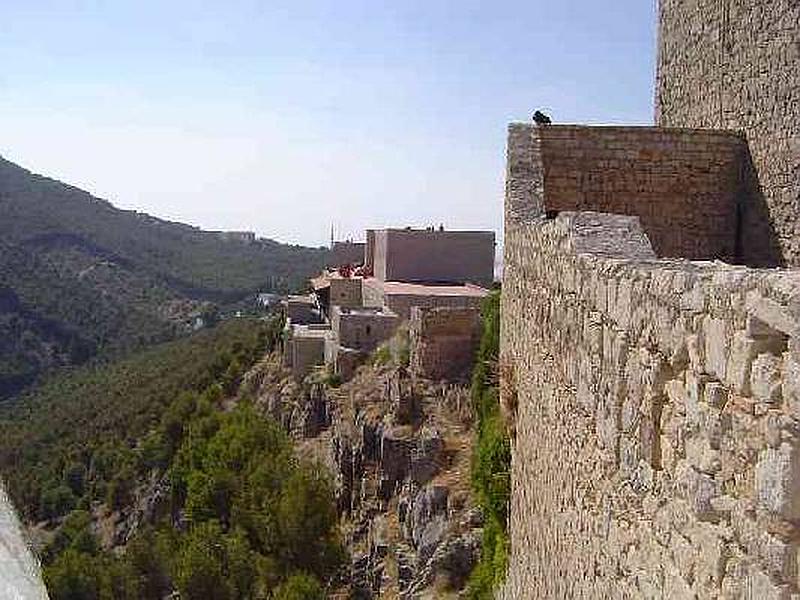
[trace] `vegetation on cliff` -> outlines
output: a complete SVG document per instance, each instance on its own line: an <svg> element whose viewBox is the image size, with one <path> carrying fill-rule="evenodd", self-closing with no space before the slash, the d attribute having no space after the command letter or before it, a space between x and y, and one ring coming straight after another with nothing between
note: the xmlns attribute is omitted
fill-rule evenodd
<svg viewBox="0 0 800 600"><path fill-rule="evenodd" d="M499 350L500 306L500 292L494 292L484 302L482 309L483 332L473 374L471 394L476 417L477 440L472 468L472 485L485 518L481 560L475 568L469 582L469 596L476 599L493 599L493 591L504 579L507 565L508 545L507 525L510 496L510 466L511 458L510 441L500 411L498 400L497 371Z"/></svg>
<svg viewBox="0 0 800 600"><path fill-rule="evenodd" d="M52 599L159 598L177 589L183 598L234 598L297 597L297 590L320 590L342 560L332 488L324 470L295 458L291 441L280 426L260 416L244 396L232 406L243 372L276 343L282 323L232 320L213 329L147 351L104 368L86 367L47 383L0 413L0 469L19 508L30 521L42 521L56 532L42 552L46 580ZM102 534L110 522L125 525L121 542ZM109 551L124 542L124 553Z"/></svg>

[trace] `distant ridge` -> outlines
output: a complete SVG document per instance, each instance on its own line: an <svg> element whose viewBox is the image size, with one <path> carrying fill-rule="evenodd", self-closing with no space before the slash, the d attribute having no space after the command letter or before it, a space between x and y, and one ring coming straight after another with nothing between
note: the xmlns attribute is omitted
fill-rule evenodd
<svg viewBox="0 0 800 600"><path fill-rule="evenodd" d="M0 157L0 398L13 393L49 367L79 363L99 354L124 351L167 339L185 330L187 321L209 309L211 303L222 304L237 301L258 291L285 291L300 285L325 263L325 250L283 244L236 232L210 232L188 225L159 219L143 213L116 209L112 204L75 187L29 171Z"/></svg>

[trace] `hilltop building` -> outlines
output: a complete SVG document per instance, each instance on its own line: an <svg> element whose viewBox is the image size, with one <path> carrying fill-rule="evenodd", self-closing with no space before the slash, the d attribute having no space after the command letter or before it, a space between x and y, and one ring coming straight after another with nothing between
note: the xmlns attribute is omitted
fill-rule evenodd
<svg viewBox="0 0 800 600"><path fill-rule="evenodd" d="M385 281L459 284L468 282L486 287L490 286L493 280L495 249L494 233L485 231L446 231L442 228L414 229L406 228L374 230L368 231L364 260L365 270L381 282Z"/></svg>
<svg viewBox="0 0 800 600"><path fill-rule="evenodd" d="M232 242L244 244L252 244L256 242L256 236L255 232L247 231L212 231L208 232L217 235L222 240L228 242Z"/></svg>
<svg viewBox="0 0 800 600"><path fill-rule="evenodd" d="M404 228L367 231L365 244L333 242L332 266L311 281L311 291L308 295L288 298L284 358L285 363L299 379L305 376L313 367L324 364L343 378L348 378L359 363L382 343L389 340L403 321L428 318L428 311L446 309L472 310L477 316L477 308L489 292L493 276L495 241L493 232ZM453 334L473 341L472 332L464 329L470 320L452 313ZM447 349L444 345L428 344L426 354L431 359L420 362L433 365ZM445 332L449 313L439 312L439 326L417 327L422 332ZM430 348L441 350L435 357ZM358 248L362 253L354 260Z"/></svg>

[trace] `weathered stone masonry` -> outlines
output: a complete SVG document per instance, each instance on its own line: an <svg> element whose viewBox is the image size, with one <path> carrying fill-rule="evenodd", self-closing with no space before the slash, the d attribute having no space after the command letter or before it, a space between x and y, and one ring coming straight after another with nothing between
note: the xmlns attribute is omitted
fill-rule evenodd
<svg viewBox="0 0 800 600"><path fill-rule="evenodd" d="M734 259L736 254L737 208L742 192L741 169L747 150L742 136L723 131L668 129L649 127L592 127L569 125L538 127L532 124L514 123L509 128L509 147L513 147L514 173L510 186L526 186L535 181L541 188L537 194L528 193L521 196L522 210L590 210L639 216L657 254L670 257Z"/></svg>
<svg viewBox="0 0 800 600"><path fill-rule="evenodd" d="M513 461L511 523L512 556L505 598L695 597L784 598L796 592L800 507L800 341L796 334L800 316L800 273L737 268L718 263L657 260L635 217L589 213L563 213L554 219L510 217L507 227L501 337L502 361L513 366L513 383L519 398Z"/></svg>
<svg viewBox="0 0 800 600"><path fill-rule="evenodd" d="M768 270L686 260L718 258L750 265L800 264L800 4L795 0L661 0L656 129L512 125L509 132L500 370L501 402L513 421L510 567L502 598L696 598L789 599L800 595L800 270ZM715 131L673 127L728 129Z"/></svg>
<svg viewBox="0 0 800 600"><path fill-rule="evenodd" d="M800 264L800 57L800 3L795 0L660 0L660 15L658 73L656 95L656 122L661 126L718 128L740 131L746 135L754 167L749 172L749 200L743 207L744 259L751 264Z"/></svg>
<svg viewBox="0 0 800 600"><path fill-rule="evenodd" d="M433 308L413 307L409 324L410 348L410 365L412 373L434 381L468 379L473 367L475 354L481 335L480 312L478 308L461 308L439 307Z"/></svg>

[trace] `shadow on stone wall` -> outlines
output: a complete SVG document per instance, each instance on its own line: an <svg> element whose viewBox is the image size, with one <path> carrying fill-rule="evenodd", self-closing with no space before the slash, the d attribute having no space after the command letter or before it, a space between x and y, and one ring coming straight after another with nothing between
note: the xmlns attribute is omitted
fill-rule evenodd
<svg viewBox="0 0 800 600"><path fill-rule="evenodd" d="M770 217L770 213L750 150L747 148L742 159L741 174L742 186L737 213L736 252L736 263L754 267L780 267L787 265L780 247L777 234Z"/></svg>

